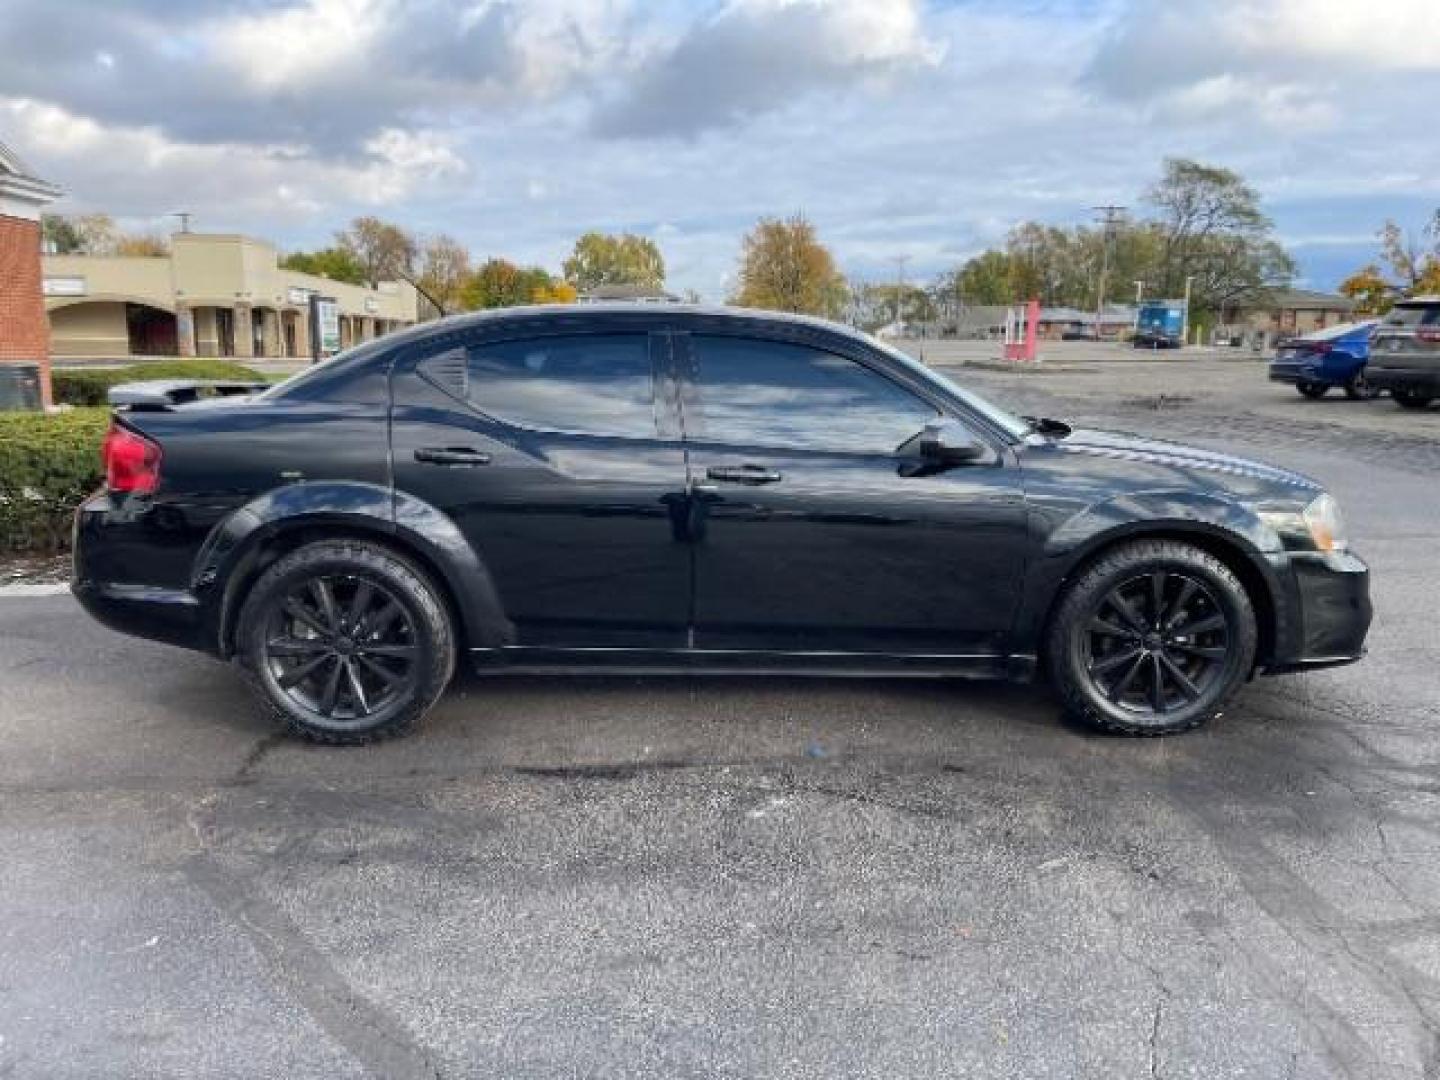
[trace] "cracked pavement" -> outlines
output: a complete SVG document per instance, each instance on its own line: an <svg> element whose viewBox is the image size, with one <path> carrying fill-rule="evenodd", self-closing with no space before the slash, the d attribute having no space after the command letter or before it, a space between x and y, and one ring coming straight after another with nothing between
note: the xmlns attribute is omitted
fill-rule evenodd
<svg viewBox="0 0 1440 1080"><path fill-rule="evenodd" d="M1015 407L1215 445L1301 469L1333 486L1376 578L1372 657L1354 668L1255 682L1220 721L1192 736L1150 742L1098 737L1065 724L1043 690L998 685L712 677L465 678L414 738L369 749L314 749L274 735L226 665L104 631L64 597L0 598L0 863L0 1077L871 1076L1440 1077L1440 587L1434 538L1440 534L1440 411L1402 415L1389 403L1304 402L1251 363L1215 358L1039 376L964 370L960 380Z"/></svg>

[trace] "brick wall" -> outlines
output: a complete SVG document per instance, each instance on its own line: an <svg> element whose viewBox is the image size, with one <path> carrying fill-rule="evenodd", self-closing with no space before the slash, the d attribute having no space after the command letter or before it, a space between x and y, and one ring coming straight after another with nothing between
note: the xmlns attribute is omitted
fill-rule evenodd
<svg viewBox="0 0 1440 1080"><path fill-rule="evenodd" d="M0 215L0 362L21 360L40 363L41 379L46 404L50 401L49 378L49 328L43 302L40 253L40 228L38 222Z"/></svg>

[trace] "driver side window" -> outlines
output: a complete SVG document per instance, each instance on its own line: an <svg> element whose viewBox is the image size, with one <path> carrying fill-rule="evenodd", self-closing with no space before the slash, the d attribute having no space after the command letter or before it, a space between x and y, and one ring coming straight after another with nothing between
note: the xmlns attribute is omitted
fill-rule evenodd
<svg viewBox="0 0 1440 1080"><path fill-rule="evenodd" d="M695 335L690 338L699 401L686 406L686 435L690 440L791 449L883 455L891 454L939 415L937 410L893 381L848 358L804 345L738 337Z"/></svg>

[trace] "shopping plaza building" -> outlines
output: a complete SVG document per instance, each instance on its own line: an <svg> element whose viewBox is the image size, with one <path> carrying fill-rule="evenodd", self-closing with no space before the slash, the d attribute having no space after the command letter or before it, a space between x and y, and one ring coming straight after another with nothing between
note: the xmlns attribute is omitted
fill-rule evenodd
<svg viewBox="0 0 1440 1080"><path fill-rule="evenodd" d="M42 259L42 286L50 330L50 347L53 357L122 358L136 356L268 357L281 358L310 356L309 312L311 295L332 299L339 305L341 348L414 324L420 315L416 290L405 282L383 282L375 289L281 268L277 250L264 242L238 235L181 232L171 236L170 255L153 257L77 255L45 255Z"/></svg>

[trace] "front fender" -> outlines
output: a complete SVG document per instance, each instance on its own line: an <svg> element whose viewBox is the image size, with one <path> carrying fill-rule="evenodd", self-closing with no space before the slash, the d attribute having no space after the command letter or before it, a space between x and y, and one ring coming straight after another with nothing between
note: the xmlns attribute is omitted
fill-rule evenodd
<svg viewBox="0 0 1440 1080"><path fill-rule="evenodd" d="M222 654L231 653L233 624L249 585L262 567L264 551L272 542L298 530L326 531L349 536L372 534L378 540L413 556L422 566L437 575L453 600L469 647L493 647L514 641L513 624L506 618L489 572L451 519L432 506L378 485L338 481L291 484L264 494L230 514L208 537L195 561L191 584Z"/></svg>
<svg viewBox="0 0 1440 1080"><path fill-rule="evenodd" d="M1162 491L1130 492L1090 505L1068 517L1055 521L1039 510L1032 519L1032 533L1039 532L1037 547L1041 555L1029 567L1015 631L1016 652L1038 652L1048 613L1070 579L1098 552L1130 538L1160 537L1192 540L1209 549L1221 548L1244 560L1252 578L1264 582L1271 611L1280 619L1285 611L1284 588L1276 567L1284 558L1282 540L1255 512L1238 501L1202 492Z"/></svg>

